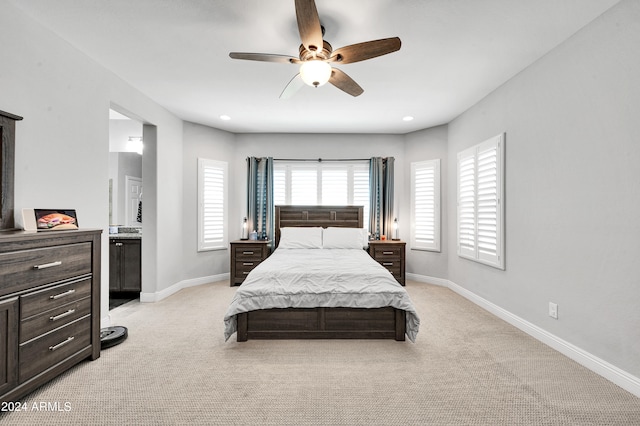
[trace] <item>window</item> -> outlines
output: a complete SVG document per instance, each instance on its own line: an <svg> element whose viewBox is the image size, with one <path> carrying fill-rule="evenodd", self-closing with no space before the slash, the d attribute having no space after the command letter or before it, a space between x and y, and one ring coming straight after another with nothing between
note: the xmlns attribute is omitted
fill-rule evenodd
<svg viewBox="0 0 640 426"><path fill-rule="evenodd" d="M458 255L467 258L504 270L504 207L503 203L504 187L504 134L501 134L458 154L458 165L457 169L458 185Z"/></svg>
<svg viewBox="0 0 640 426"><path fill-rule="evenodd" d="M411 222L413 227L411 235L411 248L421 250L440 251L440 159L411 163Z"/></svg>
<svg viewBox="0 0 640 426"><path fill-rule="evenodd" d="M354 205L363 206L364 223L368 225L369 211L369 160L353 161L322 161L318 162L304 161L275 161L274 163L274 199L275 205Z"/></svg>
<svg viewBox="0 0 640 426"><path fill-rule="evenodd" d="M227 249L227 233L225 223L227 204L227 163L219 161L198 158L198 251Z"/></svg>

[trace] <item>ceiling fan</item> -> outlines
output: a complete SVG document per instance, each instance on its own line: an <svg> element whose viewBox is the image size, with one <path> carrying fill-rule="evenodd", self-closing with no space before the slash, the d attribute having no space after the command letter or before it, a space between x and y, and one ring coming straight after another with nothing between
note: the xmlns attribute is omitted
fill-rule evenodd
<svg viewBox="0 0 640 426"><path fill-rule="evenodd" d="M332 64L348 64L373 58L397 51L401 48L401 40L397 37L375 40L354 44L333 50L331 45L323 39L324 29L321 24L314 0L295 0L296 17L302 43L299 48L299 57L274 54L232 52L228 55L234 59L238 59L271 62L300 64L300 72L290 81L281 94L279 98L289 98L294 94L305 84L315 87L321 86L328 82L332 84L339 89L355 97L360 95L364 91L354 80L341 70L332 66Z"/></svg>

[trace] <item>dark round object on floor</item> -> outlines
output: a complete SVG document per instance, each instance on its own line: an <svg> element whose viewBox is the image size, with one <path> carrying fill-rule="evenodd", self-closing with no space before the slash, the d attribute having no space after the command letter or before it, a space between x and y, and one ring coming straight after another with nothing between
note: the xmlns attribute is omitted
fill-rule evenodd
<svg viewBox="0 0 640 426"><path fill-rule="evenodd" d="M128 335L128 331L126 327L120 326L114 326L101 329L100 333L101 345L101 349L108 348L119 344L126 339Z"/></svg>

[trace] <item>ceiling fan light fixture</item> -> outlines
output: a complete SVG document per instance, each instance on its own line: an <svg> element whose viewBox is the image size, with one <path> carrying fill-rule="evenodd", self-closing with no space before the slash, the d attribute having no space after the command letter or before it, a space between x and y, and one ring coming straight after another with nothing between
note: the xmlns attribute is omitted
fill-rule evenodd
<svg viewBox="0 0 640 426"><path fill-rule="evenodd" d="M327 83L331 76L332 68L328 63L321 60L310 60L303 63L300 68L300 75L303 81L308 85L314 87L318 87Z"/></svg>
<svg viewBox="0 0 640 426"><path fill-rule="evenodd" d="M330 64L336 63L345 64L363 61L385 55L399 50L401 46L401 41L399 37L394 37L363 42L344 46L336 50L324 38L324 28L321 23L314 0L295 0L296 19L301 41L298 50L300 56L296 57L286 55L242 52L230 52L229 57L235 59L294 64L301 64L299 72L289 83L281 93L280 98L287 99L305 84L314 87L322 86L328 82L337 88L354 97L361 95L364 90L350 77L338 68L332 68Z"/></svg>

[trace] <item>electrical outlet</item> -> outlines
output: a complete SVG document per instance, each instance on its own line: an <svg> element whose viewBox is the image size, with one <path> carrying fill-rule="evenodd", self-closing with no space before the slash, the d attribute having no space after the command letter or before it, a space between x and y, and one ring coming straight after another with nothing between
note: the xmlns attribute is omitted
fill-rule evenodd
<svg viewBox="0 0 640 426"><path fill-rule="evenodd" d="M558 319L558 306L556 303L550 302L549 303L549 316L555 319Z"/></svg>

